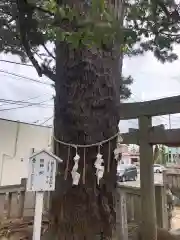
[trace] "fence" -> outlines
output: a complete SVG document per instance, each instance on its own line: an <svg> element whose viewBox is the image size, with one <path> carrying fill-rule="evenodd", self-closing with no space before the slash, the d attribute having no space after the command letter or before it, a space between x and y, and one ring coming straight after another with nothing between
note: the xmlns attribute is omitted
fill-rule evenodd
<svg viewBox="0 0 180 240"><path fill-rule="evenodd" d="M140 225L142 220L141 207L142 202L141 201L141 195L140 188L136 187L121 185L120 185L117 192L117 204L116 208L117 214L117 231L120 235L118 239L124 239L124 240L128 239L128 235L131 233L128 233L128 226L132 224L136 225ZM168 217L166 201L166 194L165 187L161 185L155 185L155 195L156 209L157 225L160 227L168 229Z"/></svg>
<svg viewBox="0 0 180 240"><path fill-rule="evenodd" d="M136 226L140 224L142 220L141 205L141 195L140 188L136 187L129 186L123 185L119 185L117 189L116 208L116 215L117 233L119 234L118 239L128 240L128 225L131 225L133 222ZM20 185L16 185L6 186L0 187L0 219L9 219L17 218L19 219L29 217L33 217L34 215L35 195L30 192L26 192L26 181L27 180L23 179ZM168 221L166 205L166 200L165 187L161 185L156 185L155 188L156 208L157 226L167 228ZM47 193L44 199L44 215L48 214L49 204L49 198Z"/></svg>
<svg viewBox="0 0 180 240"><path fill-rule="evenodd" d="M163 181L164 185L170 189L172 193L178 197L179 199L180 195L180 169L174 167L172 168L168 168L167 170L163 171Z"/></svg>
<svg viewBox="0 0 180 240"><path fill-rule="evenodd" d="M0 219L18 218L27 217L33 217L34 215L35 201L35 194L30 192L26 192L26 179L22 179L21 184L19 185L14 185L4 186L0 187ZM48 196L49 195L45 194L44 209L44 215L46 215L48 210Z"/></svg>
<svg viewBox="0 0 180 240"><path fill-rule="evenodd" d="M35 198L35 194L30 192L26 192L26 181L27 180L23 179L20 185L13 185L0 187L0 218L21 218L24 216L33 216L34 214ZM118 185L118 191L121 195L125 195L125 199L127 212L127 223L134 222L139 223L141 220L141 195L139 187L135 187L124 185ZM165 209L165 203L166 199L165 190L164 186L160 185L156 185L155 188L156 207L157 223L161 228L166 226L164 215L166 214ZM47 214L49 206L48 205L48 196L46 193L45 198L44 205L44 214Z"/></svg>

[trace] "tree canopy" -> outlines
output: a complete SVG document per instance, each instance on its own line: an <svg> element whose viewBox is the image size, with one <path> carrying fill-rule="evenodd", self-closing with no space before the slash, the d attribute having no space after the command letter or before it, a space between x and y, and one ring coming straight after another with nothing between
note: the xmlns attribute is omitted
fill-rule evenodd
<svg viewBox="0 0 180 240"><path fill-rule="evenodd" d="M20 56L23 62L29 60L33 63L39 75L44 74L51 79L54 80L55 74L55 68L52 62L54 62L55 56L53 52L53 46L52 44L49 50L46 45L47 41L48 42L54 43L55 38L50 30L49 26L53 25L54 19L50 19L54 13L55 5L55 1L53 6L53 1L40 1L36 5L37 1L24 1L24 5L19 5L23 10L26 9L28 13L26 21L20 26L20 14L18 18L18 1L16 4L14 1L2 1L0 8L0 22L1 30L0 48L0 52L7 53L11 53ZM122 82L120 90L121 99L126 99L130 97L131 93L129 86L132 84L133 80L130 76L126 77L122 77ZM78 38L77 34L72 35L70 40L70 32L66 32L66 35L69 37L68 42L72 40L73 46L77 43ZM43 62L41 66L39 66L37 60L36 62L36 57L40 58ZM43 47L46 53L39 53L39 46ZM25 29L29 29L28 34L20 31L23 30L23 25ZM61 13L65 14L63 8L60 8ZM69 7L69 13L68 18L71 10ZM48 66L53 65L52 69ZM26 16L25 15L21 17L21 19ZM73 11L70 13L73 14Z"/></svg>
<svg viewBox="0 0 180 240"><path fill-rule="evenodd" d="M7 0L9 1L2 0L0 4L0 52L18 54L24 62L28 58L32 63L40 76L44 74L54 81L55 75L55 68L52 63L55 58L55 53L51 50L54 46L49 49L47 47L47 43L54 44L57 40L62 41L67 41L73 48L86 46L87 47L93 47L95 45L100 48L107 49L112 43L116 42L126 55L131 56L141 54L147 51L152 51L157 59L163 62L177 60L177 56L173 51L173 43L180 43L179 24L180 20L179 11L179 5L173 0L144 0L124 1L124 6L123 27L120 28L120 23L118 18L113 14L113 10L107 5L105 0L79 1L79 4L75 3L70 4L73 1L39 0ZM42 64L38 64L37 57L43 59ZM43 47L46 53L40 53Z"/></svg>
<svg viewBox="0 0 180 240"><path fill-rule="evenodd" d="M133 78L130 76L126 77L122 76L121 79L122 82L120 88L120 99L125 100L123 99L128 99L131 95L131 91L129 87L133 82Z"/></svg>

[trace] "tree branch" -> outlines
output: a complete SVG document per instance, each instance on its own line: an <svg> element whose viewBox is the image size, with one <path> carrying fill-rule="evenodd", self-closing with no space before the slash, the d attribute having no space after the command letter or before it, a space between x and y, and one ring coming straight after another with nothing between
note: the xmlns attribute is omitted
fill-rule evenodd
<svg viewBox="0 0 180 240"><path fill-rule="evenodd" d="M166 6L164 5L163 1L159 0L155 0L156 3L162 10L166 15L169 19L171 16L171 15L168 10Z"/></svg>
<svg viewBox="0 0 180 240"><path fill-rule="evenodd" d="M55 57L48 49L44 43L43 46L46 51L49 55L51 57L54 59L55 59Z"/></svg>
<svg viewBox="0 0 180 240"><path fill-rule="evenodd" d="M53 81L55 81L55 77L56 77L55 73L48 67L44 64L43 63L41 67L38 62L35 58L30 46L28 36L26 31L27 27L24 24L26 19L25 18L25 8L27 5L26 0L16 0L17 4L18 14L18 22L20 35L22 44L28 57L32 63L36 70L39 76L45 75L46 76ZM49 51L46 47L45 44L42 44L45 49L51 57L55 58Z"/></svg>
<svg viewBox="0 0 180 240"><path fill-rule="evenodd" d="M24 11L25 9L21 6L24 5L25 7L26 1L22 0L16 0L18 13L18 18L17 16L18 21L20 36L22 44L25 50L27 55L35 68L37 72L40 77L42 76L42 70L37 61L34 57L33 52L32 54L31 49L27 38L26 29L24 25L23 24L25 19L24 15Z"/></svg>
<svg viewBox="0 0 180 240"><path fill-rule="evenodd" d="M49 15L55 17L54 13L53 13L50 11L39 6L37 6L31 3L27 3L35 10L37 10L41 12Z"/></svg>
<svg viewBox="0 0 180 240"><path fill-rule="evenodd" d="M42 74L43 74L50 79L55 82L56 80L56 74L52 71L54 70L52 70L48 67L44 65L46 64L42 64Z"/></svg>

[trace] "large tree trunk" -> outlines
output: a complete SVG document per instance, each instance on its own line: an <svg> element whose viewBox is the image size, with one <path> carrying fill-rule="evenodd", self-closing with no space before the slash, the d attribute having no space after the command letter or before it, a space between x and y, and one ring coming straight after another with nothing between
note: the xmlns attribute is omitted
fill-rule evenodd
<svg viewBox="0 0 180 240"><path fill-rule="evenodd" d="M55 113L54 128L55 138L68 143L79 144L89 144L99 142L112 136L117 133L119 120L119 86L116 81L118 62L117 58L113 59L111 55L104 56L100 53L94 52L87 50L70 52L66 44L59 44L57 47L57 75L58 79L55 86L56 91L55 104ZM96 239L97 234L103 234L104 237L112 238L113 227L115 223L115 214L113 202L113 197L116 184L116 161L114 160L113 151L116 145L116 138L110 143L110 161L108 160L109 142L101 147L105 163L105 173L99 187L96 182L94 162L98 151L97 147L93 147L85 149L85 162L84 159L84 149L77 149L81 157L78 170L81 175L80 185L76 186L72 186L71 170L73 165L73 158L75 151L72 147L69 161L67 181L65 178L65 170L67 167L68 147L62 145L55 141L55 153L64 160L63 164L59 167L59 173L57 180L56 191L53 196L52 203L53 224L58 235L58 239L87 239ZM109 163L110 169L107 168Z"/></svg>
<svg viewBox="0 0 180 240"><path fill-rule="evenodd" d="M119 112L120 95L119 54L115 55L112 51L107 52L85 49L71 51L66 43L59 43L56 47L56 71L57 77L55 85L56 94L55 101L55 111L54 130L55 138L68 143L79 144L90 144L99 142L112 136L118 132ZM54 146L55 154L63 159L63 163L59 168L59 172L56 182L56 190L52 196L52 206L51 210L52 222L52 229L58 240L77 240L112 239L115 222L114 196L116 184L116 163L113 152L116 146L116 138L109 143L102 145L101 150L105 164L105 175L98 186L95 174L96 170L94 165L98 151L98 147L92 147L84 149L79 148L80 159L78 172L82 175L78 186L72 186L71 171L74 163L73 158L75 154L75 149L63 145L55 141ZM69 149L70 153L69 164L67 164L68 154ZM66 173L68 173L66 181Z"/></svg>

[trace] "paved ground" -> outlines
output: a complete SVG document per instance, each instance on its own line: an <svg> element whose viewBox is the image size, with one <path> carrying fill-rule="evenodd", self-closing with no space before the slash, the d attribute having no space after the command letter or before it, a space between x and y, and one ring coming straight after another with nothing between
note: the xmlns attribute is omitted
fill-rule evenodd
<svg viewBox="0 0 180 240"><path fill-rule="evenodd" d="M140 175L138 175L138 177L136 181L129 181L121 183L120 184L137 187L140 187ZM154 175L155 184L162 184L162 180L163 182L162 178L162 174L156 173Z"/></svg>
<svg viewBox="0 0 180 240"><path fill-rule="evenodd" d="M176 207L173 212L173 216L171 224L172 229L180 229L180 208Z"/></svg>

